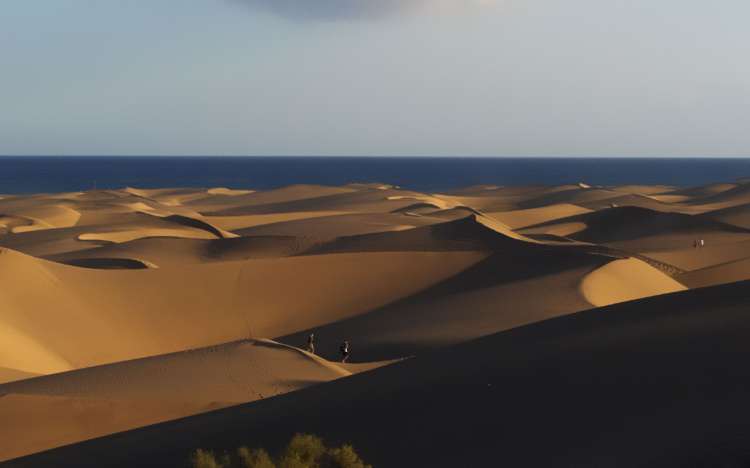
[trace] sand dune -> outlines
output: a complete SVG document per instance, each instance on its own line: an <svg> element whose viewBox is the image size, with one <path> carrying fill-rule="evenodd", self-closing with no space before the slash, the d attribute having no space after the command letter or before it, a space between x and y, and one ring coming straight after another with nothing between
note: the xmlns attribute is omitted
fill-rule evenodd
<svg viewBox="0 0 750 468"><path fill-rule="evenodd" d="M606 209L560 219L551 222L529 227L523 230L524 233L559 233L561 228L565 228L565 235L577 240L600 244L605 244L638 252L649 250L666 250L692 246L696 239L703 239L710 244L739 242L750 239L750 231L731 225L708 219L679 213L668 213L632 206ZM569 229L572 225L580 230Z"/></svg>
<svg viewBox="0 0 750 468"><path fill-rule="evenodd" d="M582 250L533 246L525 250L499 251L471 268L418 294L350 319L279 338L284 343L301 344L310 331L322 337L346 336L356 339L357 357L366 360L381 360L416 354L476 338L491 333L603 305L685 290L685 286L643 261L632 258L617 260L606 256L589 254ZM324 356L335 358L337 351L335 341L320 349Z"/></svg>
<svg viewBox="0 0 750 468"><path fill-rule="evenodd" d="M270 397L316 384L351 375L351 371L341 365L329 362L308 353L267 340L235 342L212 347L124 362L24 380L0 385L0 410L4 423L0 435L3 440L19 440L21 444L3 444L0 448L0 460L6 459L137 427L221 407ZM55 424L39 424L45 413L49 417L54 414ZM36 417L28 418L29 413L35 413L45 411Z"/></svg>
<svg viewBox="0 0 750 468"><path fill-rule="evenodd" d="M496 332L546 319L587 309L592 306L581 293L578 286L587 274L612 259L566 250L551 252L541 250L515 253L504 251L493 254L485 260L462 272L421 292L348 319L310 328L277 339L288 344L300 345L311 331L320 338L319 353L331 360L338 355L338 337L347 337L353 341L355 359L368 361L389 359L415 355Z"/></svg>
<svg viewBox="0 0 750 468"><path fill-rule="evenodd" d="M322 242L313 238L289 236L255 236L224 239L211 239L207 240L182 238L142 238L118 244L109 243L105 245L86 249L43 256L44 258L61 263L74 264L91 260L127 259L156 266L175 267L198 263L203 263L254 259L287 257L301 254Z"/></svg>
<svg viewBox="0 0 750 468"><path fill-rule="evenodd" d="M619 196L586 202L581 202L580 206L593 210L599 210L607 208L620 207L636 207L648 209L660 212L669 212L690 214L702 212L702 209L668 202L669 198L660 198L654 195L630 194L625 194Z"/></svg>
<svg viewBox="0 0 750 468"><path fill-rule="evenodd" d="M387 213L413 204L416 199L424 197L424 194L397 189L382 190L378 189L366 189L356 190L350 189L346 192L322 195L311 198L297 198L293 200L269 203L261 203L246 205L228 209L210 211L200 210L204 214L210 216L229 216L257 214L285 213L307 211L333 211L353 213L363 212L378 213Z"/></svg>
<svg viewBox="0 0 750 468"><path fill-rule="evenodd" d="M679 281L691 288L703 287L745 280L750 279L750 257L741 259L699 269L684 273L676 277Z"/></svg>
<svg viewBox="0 0 750 468"><path fill-rule="evenodd" d="M175 207L182 206L188 204L202 203L208 200L219 200L252 193L254 192L250 190L237 190L221 187L207 189L193 188L151 189L139 189L130 187L123 190L123 191L137 196L144 199L152 200L164 205Z"/></svg>
<svg viewBox="0 0 750 468"><path fill-rule="evenodd" d="M342 236L313 248L308 253L314 254L338 252L434 251L478 251L487 252L500 249L524 248L537 242L516 233L501 223L485 217L471 214L461 218L447 221L441 220L435 223L409 229L393 229L394 232L377 232L347 236Z"/></svg>
<svg viewBox="0 0 750 468"><path fill-rule="evenodd" d="M725 190L721 190L714 194L703 197L695 197L691 199L690 204L709 206L713 209L728 208L734 206L750 203L750 183L741 183Z"/></svg>
<svg viewBox="0 0 750 468"><path fill-rule="evenodd" d="M98 366L3 384L0 388L0 394L19 394L86 397L109 399L215 402L243 402L282 393L298 387L351 375L345 368L300 350L268 340L245 340L215 346Z"/></svg>
<svg viewBox="0 0 750 468"><path fill-rule="evenodd" d="M682 196L684 196L690 199L699 199L720 194L729 190L737 187L737 184L729 183L718 183L716 184L711 184L702 186L671 190L663 192L663 194Z"/></svg>
<svg viewBox="0 0 750 468"><path fill-rule="evenodd" d="M666 466L656 455L674 458L717 438L686 418L696 416L710 428L729 427L721 400L736 406L745 400L734 350L744 355L746 284L720 285L750 277L750 185L740 182L687 189L636 185L606 187L590 184L518 187L479 186L442 193L421 193L387 184L351 184L341 187L301 185L263 191L216 188L123 189L0 198L0 416L6 424L0 431L0 459L28 455L66 444L74 445L6 463L10 466L150 466L179 466L188 450L200 446L220 448L258 441L271 449L297 431L315 431L337 442L352 441L375 466L543 466ZM345 339L352 343L351 363L338 365L338 346ZM317 337L318 358L298 350L312 331ZM705 239L706 247L694 248L695 239ZM350 375L381 366L370 374Z"/></svg>
<svg viewBox="0 0 750 468"><path fill-rule="evenodd" d="M78 235L78 239L84 241L99 241L121 243L143 238L157 237L194 238L201 239L237 237L237 234L224 230L213 225L209 222L198 217L193 217L166 212L149 210L144 211L137 205L133 210L164 221L161 227L152 227L152 223L147 223L142 226L135 226L131 225L119 230L108 232L83 233Z"/></svg>
<svg viewBox="0 0 750 468"><path fill-rule="evenodd" d="M489 216L499 220L513 229L517 229L525 227L549 222L558 219L590 212L591 210L576 205L568 204L555 204L553 205L537 208L504 212L491 212L486 214Z"/></svg>
<svg viewBox="0 0 750 468"><path fill-rule="evenodd" d="M256 336L279 336L362 313L409 295L457 273L484 258L487 254L476 252L421 252L352 254L198 264L190 268L105 271L77 268L36 259L5 249L0 256L0 280L6 287L0 295L2 307L2 341L14 344L0 350L0 366L38 373L49 373L203 346ZM295 288L295 295L286 294L289 280L305 286ZM355 288L366 283L368 288Z"/></svg>
<svg viewBox="0 0 750 468"><path fill-rule="evenodd" d="M21 233L30 231L74 226L78 221L81 215L77 211L62 205L40 205L21 210L13 210L8 212L13 217L29 221L26 223L18 223L10 230L15 233Z"/></svg>
<svg viewBox="0 0 750 468"><path fill-rule="evenodd" d="M624 195L623 193L608 189L600 188L587 188L578 187L565 190L563 190L545 194L526 200L519 205L523 208L535 208L555 204L559 204L563 203L581 205L582 203L612 199Z"/></svg>
<svg viewBox="0 0 750 468"><path fill-rule="evenodd" d="M194 204L196 209L204 214L223 215L262 214L266 213L294 211L295 210L263 210L256 207L269 206L289 206L299 201L302 206L306 200L324 201L330 198L334 198L338 195L343 195L360 192L361 190L370 191L369 189L357 189L350 187L330 187L310 185L295 185L278 189L247 194L228 198L218 199L214 198L208 201L201 201Z"/></svg>
<svg viewBox="0 0 750 468"><path fill-rule="evenodd" d="M0 227L5 233L9 232L13 232L14 228L21 226L27 226L33 224L33 220L19 216L2 215L0 218Z"/></svg>
<svg viewBox="0 0 750 468"><path fill-rule="evenodd" d="M589 273L581 282L581 291L586 300L593 305L599 307L646 297L686 290L684 285L644 262L637 259L631 258L629 259L615 260Z"/></svg>
<svg viewBox="0 0 750 468"><path fill-rule="evenodd" d="M34 467L76 462L80 466L129 466L147 459L151 466L178 466L185 454L195 447L232 448L250 441L274 449L301 427L335 442L352 441L367 460L378 466L493 466L501 455L504 464L519 466L731 466L746 463L748 405L745 396L746 366L742 365L748 346L747 283L739 283L620 304L512 330L346 379L259 402L239 406L52 451L9 463L14 467Z"/></svg>
<svg viewBox="0 0 750 468"><path fill-rule="evenodd" d="M705 212L700 217L747 229L750 229L750 203L727 208Z"/></svg>
<svg viewBox="0 0 750 468"><path fill-rule="evenodd" d="M307 218L287 221L235 230L239 234L243 236L290 236L302 233L306 236L322 239L328 239L343 236L347 236L377 232L399 231L443 221L438 219L431 219L425 216L415 217L404 214L374 213L376 214L340 214L331 216Z"/></svg>
<svg viewBox="0 0 750 468"><path fill-rule="evenodd" d="M139 229L134 229L105 232L85 233L78 235L77 239L83 241L95 241L117 243L122 243L144 238L163 237L181 238L202 239L218 238L211 233L200 229L181 229L159 228L141 228Z"/></svg>
<svg viewBox="0 0 750 468"><path fill-rule="evenodd" d="M21 371L16 369L12 369L1 367L0 370L0 384L8 382L30 378L37 376L38 374L27 372Z"/></svg>
<svg viewBox="0 0 750 468"><path fill-rule="evenodd" d="M208 411L223 407L217 404L144 400L115 400L105 399L21 394L6 394L0 397L0 417L5 421L11 421L16 424L3 424L0 428L0 436L5 441L0 447L0 461L22 456L52 448L87 440L97 436L138 427L144 427L159 421L173 420L188 415ZM62 462L59 466L76 466L78 462Z"/></svg>
<svg viewBox="0 0 750 468"><path fill-rule="evenodd" d="M103 207L100 211L82 210L82 219L86 218L86 221L70 227L47 228L30 232L16 233L0 237L0 245L36 256L46 256L88 249L93 246L115 242L124 242L136 239L152 237L191 238L214 239L218 237L216 228L209 227L208 223L197 220L185 222L185 217L180 215L155 216L121 205ZM232 237L221 232L221 236Z"/></svg>
<svg viewBox="0 0 750 468"><path fill-rule="evenodd" d="M529 206L522 205L529 200L552 195L559 192L577 191L581 188L576 185L563 185L559 186L502 187L491 186L487 187L469 188L465 190L457 190L442 194L434 195L458 204L489 212L508 211L529 208Z"/></svg>
<svg viewBox="0 0 750 468"><path fill-rule="evenodd" d="M720 244L708 243L705 247L697 249L692 247L682 246L682 248L670 250L648 251L644 253L649 257L672 264L686 271L691 271L730 262L735 260L739 260L750 256L750 241L740 241L733 243L718 243Z"/></svg>
<svg viewBox="0 0 750 468"><path fill-rule="evenodd" d="M220 187L207 189L199 188L174 188L152 189L141 189L129 187L117 192L133 195L141 199L155 202L159 204L174 207L178 207L184 205L204 202L208 200L225 200L229 197L251 194L253 190L236 190Z"/></svg>
<svg viewBox="0 0 750 468"><path fill-rule="evenodd" d="M347 214L346 212L332 211L328 211L312 212L309 211L305 212L298 212L251 215L221 216L205 216L204 218L210 223L223 229L231 231L245 229L259 226L320 217L324 217Z"/></svg>

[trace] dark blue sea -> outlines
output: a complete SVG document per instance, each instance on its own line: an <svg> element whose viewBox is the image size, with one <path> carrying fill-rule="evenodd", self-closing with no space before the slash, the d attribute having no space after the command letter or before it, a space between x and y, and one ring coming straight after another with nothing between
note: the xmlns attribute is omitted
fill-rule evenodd
<svg viewBox="0 0 750 468"><path fill-rule="evenodd" d="M0 156L0 193L37 193L121 188L128 186L143 188L164 187L209 187L222 186L232 188L267 189L298 183L336 185L354 182L381 182L421 191L438 191L477 184L518 185L538 184L547 185L583 182L593 185L646 184L661 184L691 186L715 182L727 182L750 176L750 159L605 158L515 158L341 157L136 157Z"/></svg>

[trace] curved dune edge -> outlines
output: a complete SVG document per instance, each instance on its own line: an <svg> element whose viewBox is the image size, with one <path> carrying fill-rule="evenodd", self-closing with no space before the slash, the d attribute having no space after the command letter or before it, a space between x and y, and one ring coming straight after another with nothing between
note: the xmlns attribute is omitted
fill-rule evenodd
<svg viewBox="0 0 750 468"><path fill-rule="evenodd" d="M137 212L147 215L162 219L171 223L191 229L203 230L219 238L232 238L239 237L237 234L223 229L205 220L203 216L198 213L194 213L190 216L183 214L156 209L152 209L146 210L138 209Z"/></svg>
<svg viewBox="0 0 750 468"><path fill-rule="evenodd" d="M75 226L81 218L81 213L73 209L60 205L44 205L16 211L9 214L14 218L28 220L28 222L15 224L10 230L14 233L21 233L40 230L60 228Z"/></svg>
<svg viewBox="0 0 750 468"><path fill-rule="evenodd" d="M579 288L586 301L597 307L601 307L651 296L687 290L688 288L655 268L640 260L633 258L615 260L593 271L584 277L580 284Z"/></svg>

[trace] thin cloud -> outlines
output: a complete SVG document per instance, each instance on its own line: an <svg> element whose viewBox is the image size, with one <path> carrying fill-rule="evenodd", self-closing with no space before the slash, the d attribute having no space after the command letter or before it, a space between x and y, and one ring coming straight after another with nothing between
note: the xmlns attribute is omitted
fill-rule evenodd
<svg viewBox="0 0 750 468"><path fill-rule="evenodd" d="M370 19L414 13L453 10L469 10L494 4L497 0L234 0L250 7L271 12L288 18L299 19L326 20L353 19Z"/></svg>

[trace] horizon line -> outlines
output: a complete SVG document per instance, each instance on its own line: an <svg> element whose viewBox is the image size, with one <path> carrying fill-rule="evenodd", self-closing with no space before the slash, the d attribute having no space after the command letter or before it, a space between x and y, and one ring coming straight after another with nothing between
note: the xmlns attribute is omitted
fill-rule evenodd
<svg viewBox="0 0 750 468"><path fill-rule="evenodd" d="M397 159L457 159L461 158L468 159L750 159L750 155L720 156L672 155L668 156L616 156L612 155L594 156L547 156L543 155L535 156L508 156L486 155L291 155L245 155L207 154L190 154L186 155L176 154L23 154L19 155L13 154L0 154L0 158L53 158L57 157L78 158L269 158L311 158L324 159L346 158L353 159L384 159L388 158Z"/></svg>

